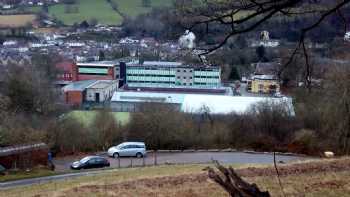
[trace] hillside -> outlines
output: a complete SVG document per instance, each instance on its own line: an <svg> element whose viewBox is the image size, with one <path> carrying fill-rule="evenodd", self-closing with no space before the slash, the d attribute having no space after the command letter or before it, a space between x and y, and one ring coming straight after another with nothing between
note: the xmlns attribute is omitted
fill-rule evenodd
<svg viewBox="0 0 350 197"><path fill-rule="evenodd" d="M67 6L63 4L51 6L49 10L50 15L60 20L67 25L71 25L75 23L79 23L85 20L90 21L88 20L96 19L99 23L103 24L118 25L122 23L122 17L112 9L110 5L104 0L78 0L76 5ZM68 11L68 7L70 7L71 11Z"/></svg>
<svg viewBox="0 0 350 197"><path fill-rule="evenodd" d="M121 12L126 15L130 17L135 17L141 14L148 12L154 7L159 7L170 6L172 2L172 0L152 0L150 4L150 7L143 7L142 4L142 0L112 0L119 5L118 6L118 7Z"/></svg>
<svg viewBox="0 0 350 197"><path fill-rule="evenodd" d="M0 196L20 196L24 194L27 196L170 196L199 196L227 196L224 190L215 183L207 178L207 174L202 169L208 165L202 164L198 165L168 165L155 167L118 169L102 172L98 175L82 177L74 179L34 185L27 187L16 188L0 191ZM317 160L285 165L281 164L278 166L285 196L350 196L350 189L349 185L350 177L349 158L340 158L342 159L322 160ZM282 194L276 175L275 169L271 166L236 166L237 173L250 183L255 183L263 190L268 190L272 196L281 196Z"/></svg>
<svg viewBox="0 0 350 197"><path fill-rule="evenodd" d="M75 23L79 23L86 20L96 19L99 23L103 24L114 25L118 25L122 23L123 17L119 13L112 9L111 5L105 0L78 0L76 5L67 6L63 4L52 6L48 9L51 16L55 17L62 21L64 24L71 25ZM124 15L130 17L134 17L140 14L148 12L154 7L158 7L167 6L171 5L172 0L151 0L150 7L144 7L142 4L142 0L111 0L117 4L119 11Z"/></svg>

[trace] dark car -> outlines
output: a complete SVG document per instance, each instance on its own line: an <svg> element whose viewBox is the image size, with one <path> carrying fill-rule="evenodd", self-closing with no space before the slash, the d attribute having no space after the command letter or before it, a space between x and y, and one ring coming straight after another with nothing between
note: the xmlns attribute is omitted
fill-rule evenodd
<svg viewBox="0 0 350 197"><path fill-rule="evenodd" d="M71 164L71 168L73 169L77 169L78 170L83 169L96 168L109 167L110 165L109 161L105 158L97 156L87 156L89 157L85 157L79 161L74 162Z"/></svg>

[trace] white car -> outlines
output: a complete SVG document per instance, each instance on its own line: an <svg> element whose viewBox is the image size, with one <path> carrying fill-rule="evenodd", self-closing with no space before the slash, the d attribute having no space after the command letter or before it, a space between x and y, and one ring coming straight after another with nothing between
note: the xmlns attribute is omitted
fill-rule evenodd
<svg viewBox="0 0 350 197"><path fill-rule="evenodd" d="M147 156L146 155L146 148L145 143L141 142L125 142L115 146L114 146L108 149L108 156L116 158L121 157L135 157L139 158Z"/></svg>

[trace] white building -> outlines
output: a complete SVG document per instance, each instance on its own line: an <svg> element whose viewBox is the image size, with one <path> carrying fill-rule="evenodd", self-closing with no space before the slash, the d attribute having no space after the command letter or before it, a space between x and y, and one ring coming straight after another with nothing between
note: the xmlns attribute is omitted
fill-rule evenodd
<svg viewBox="0 0 350 197"><path fill-rule="evenodd" d="M115 92L111 100L111 108L116 111L127 111L129 112L138 111L140 106L144 103L163 103L175 106L181 111L187 113L202 113L204 108L208 113L215 114L224 114L235 113L242 114L247 112L255 105L262 103L267 103L273 105L280 105L286 108L287 111L293 116L295 115L292 98L284 97L280 98L268 97L254 97L234 96L220 95L198 94L165 93L148 92L126 91L122 91L118 92Z"/></svg>
<svg viewBox="0 0 350 197"><path fill-rule="evenodd" d="M98 103L107 101L111 98L113 94L117 89L118 85L118 81L116 80L99 80L94 83L86 87L86 96L85 100L88 102L96 102Z"/></svg>

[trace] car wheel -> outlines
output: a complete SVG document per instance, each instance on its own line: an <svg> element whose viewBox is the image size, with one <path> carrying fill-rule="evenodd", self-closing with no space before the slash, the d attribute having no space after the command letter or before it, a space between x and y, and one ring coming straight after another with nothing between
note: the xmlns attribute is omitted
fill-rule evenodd
<svg viewBox="0 0 350 197"><path fill-rule="evenodd" d="M142 153L137 153L136 156L138 158L142 158L143 157Z"/></svg>
<svg viewBox="0 0 350 197"><path fill-rule="evenodd" d="M119 154L118 153L114 153L113 156L115 158L119 158Z"/></svg>

